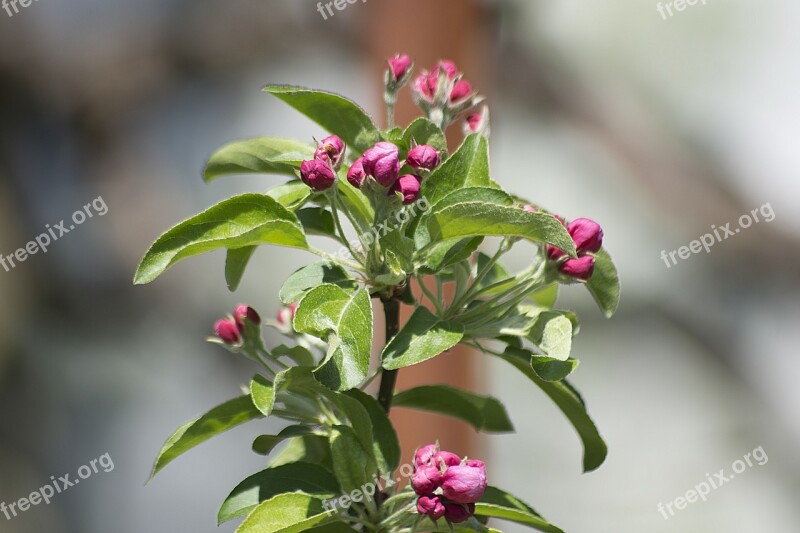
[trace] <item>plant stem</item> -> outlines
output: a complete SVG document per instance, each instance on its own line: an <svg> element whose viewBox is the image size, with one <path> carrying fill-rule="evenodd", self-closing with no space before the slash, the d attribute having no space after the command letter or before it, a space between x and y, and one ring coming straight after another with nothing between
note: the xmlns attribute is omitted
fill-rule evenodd
<svg viewBox="0 0 800 533"><path fill-rule="evenodd" d="M383 301L385 320L385 325L386 337L385 342L387 345L399 330L399 319L400 301L394 297ZM388 415L390 410L396 382L397 378L397 370L383 370L378 396L378 401Z"/></svg>

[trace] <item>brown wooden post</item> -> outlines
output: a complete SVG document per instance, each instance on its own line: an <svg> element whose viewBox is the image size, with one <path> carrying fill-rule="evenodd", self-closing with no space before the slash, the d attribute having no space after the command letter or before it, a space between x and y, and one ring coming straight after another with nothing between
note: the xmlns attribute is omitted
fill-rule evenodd
<svg viewBox="0 0 800 533"><path fill-rule="evenodd" d="M492 77L488 67L491 50L491 19L482 7L470 0L416 0L388 1L383 0L370 2L361 6L359 27L368 29L363 36L367 59L375 68L375 79L381 80L386 58L400 52L409 54L416 62L416 72L433 67L439 59L452 59L482 94L490 94L489 81ZM435 415L402 409L393 409L391 415L400 435L404 461L408 461L416 447L439 440L443 447L463 455L474 455L476 446L475 431L464 423ZM458 347L451 352L426 363L400 370L397 391L424 384L444 383L475 390L475 355L463 347ZM397 104L396 113L396 124L404 126L420 113L411 99L408 89L403 89ZM448 133L451 150L456 149L462 138L459 125L453 125ZM408 318L409 308L405 305L400 319L404 322ZM382 86L377 84L375 90L382 95ZM376 324L376 331L382 331L382 324ZM378 313L378 322L382 321L382 313Z"/></svg>

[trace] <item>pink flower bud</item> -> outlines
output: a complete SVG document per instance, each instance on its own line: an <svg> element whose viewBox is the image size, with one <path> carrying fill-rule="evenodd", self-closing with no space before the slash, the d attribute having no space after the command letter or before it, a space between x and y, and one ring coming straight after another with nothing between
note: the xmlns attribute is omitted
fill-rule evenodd
<svg viewBox="0 0 800 533"><path fill-rule="evenodd" d="M235 323L239 331L243 331L245 326L245 319L257 325L261 325L261 319L258 313L251 307L244 304L236 305L234 312L234 317Z"/></svg>
<svg viewBox="0 0 800 533"><path fill-rule="evenodd" d="M417 468L413 475L411 483L414 490L418 495L424 495L432 493L442 485L442 475L438 467L431 465L424 465Z"/></svg>
<svg viewBox="0 0 800 533"><path fill-rule="evenodd" d="M538 211L537 210L534 206L527 204L523 206L523 210L530 213L535 213Z"/></svg>
<svg viewBox="0 0 800 533"><path fill-rule="evenodd" d="M214 325L214 332L221 340L227 344L232 345L237 344L241 339L239 331L235 322L229 319L219 319Z"/></svg>
<svg viewBox="0 0 800 533"><path fill-rule="evenodd" d="M427 515L432 520L437 520L445 515L446 509L440 498L434 495L429 496L421 496L417 502L417 510L422 515Z"/></svg>
<svg viewBox="0 0 800 533"><path fill-rule="evenodd" d="M487 486L485 466L481 461L472 461L472 465L468 464L448 467L444 473L442 487L444 496L451 501L458 503L473 503L479 501L483 496Z"/></svg>
<svg viewBox="0 0 800 533"><path fill-rule="evenodd" d="M293 303L286 307L281 308L278 312L277 319L278 324L282 326L286 326L291 323L295 316L299 304Z"/></svg>
<svg viewBox="0 0 800 533"><path fill-rule="evenodd" d="M334 172L329 163L318 159L303 161L300 168L301 180L312 189L320 191L328 189L334 184L336 177Z"/></svg>
<svg viewBox="0 0 800 533"><path fill-rule="evenodd" d="M449 60L441 60L438 65L438 68L445 72L449 80L453 80L457 77L459 72L457 66L453 61Z"/></svg>
<svg viewBox="0 0 800 533"><path fill-rule="evenodd" d="M346 148L346 146L339 136L335 135L332 135L319 142L318 147L315 152L314 157L315 159L330 163L331 166L335 169L339 167L343 159Z"/></svg>
<svg viewBox="0 0 800 533"><path fill-rule="evenodd" d="M484 106L480 112L469 114L464 124L464 132L466 135L474 133L480 133L488 137L490 133L489 122L489 110L488 106Z"/></svg>
<svg viewBox="0 0 800 533"><path fill-rule="evenodd" d="M421 186L421 178L410 174L399 177L390 190L388 195L393 195L399 192L402 196L402 204L407 205L413 203L419 198Z"/></svg>
<svg viewBox="0 0 800 533"><path fill-rule="evenodd" d="M418 145L410 150L407 157L407 164L416 169L424 168L422 169L432 170L438 166L440 162L440 157L436 149L428 145Z"/></svg>
<svg viewBox="0 0 800 533"><path fill-rule="evenodd" d="M461 464L461 458L454 453L447 451L442 451L435 455L434 460L436 467L440 466L441 461L448 467L452 466L456 466Z"/></svg>
<svg viewBox="0 0 800 533"><path fill-rule="evenodd" d="M546 249L548 258L554 261L556 261L566 256L566 253L560 249L552 245L548 244Z"/></svg>
<svg viewBox="0 0 800 533"><path fill-rule="evenodd" d="M398 54L388 60L389 68L394 83L396 83L400 80L405 77L412 65L412 60L408 55L402 54Z"/></svg>
<svg viewBox="0 0 800 533"><path fill-rule="evenodd" d="M475 509L474 503L470 503L465 505L454 503L447 503L445 506L445 511L444 516L447 521L453 523L460 523L467 520L474 515Z"/></svg>
<svg viewBox="0 0 800 533"><path fill-rule="evenodd" d="M566 275L583 280L588 280L593 274L595 260L592 256L587 255L574 259L569 259L559 266L559 271Z"/></svg>
<svg viewBox="0 0 800 533"><path fill-rule="evenodd" d="M433 444L430 444L418 449L415 453L415 457L414 461L416 467L418 467L430 464L434 456L437 452L437 445Z"/></svg>
<svg viewBox="0 0 800 533"><path fill-rule="evenodd" d="M480 126L482 119L482 115L479 113L473 113L468 116L466 120L468 127L469 131L473 133L478 132L480 128Z"/></svg>
<svg viewBox="0 0 800 533"><path fill-rule="evenodd" d="M388 142L379 142L363 153L363 168L365 172L375 178L378 183L385 187L389 187L394 184L398 177L400 168L399 155L399 150L397 146Z"/></svg>
<svg viewBox="0 0 800 533"><path fill-rule="evenodd" d="M598 252L602 246L603 236L603 231L599 225L595 221L585 218L581 218L571 221L567 227L568 231L572 237L579 255Z"/></svg>
<svg viewBox="0 0 800 533"><path fill-rule="evenodd" d="M451 103L457 103L461 102L471 96L473 92L471 84L465 80L460 80L456 82L450 94L450 99Z"/></svg>
<svg viewBox="0 0 800 533"><path fill-rule="evenodd" d="M416 95L421 99L431 103L433 102L439 84L438 71L430 72L430 73L426 71L418 75L413 81L412 88Z"/></svg>
<svg viewBox="0 0 800 533"><path fill-rule="evenodd" d="M347 176L347 181L355 187L360 189L361 186L366 176L363 166L363 158L359 158L353 163L348 171Z"/></svg>

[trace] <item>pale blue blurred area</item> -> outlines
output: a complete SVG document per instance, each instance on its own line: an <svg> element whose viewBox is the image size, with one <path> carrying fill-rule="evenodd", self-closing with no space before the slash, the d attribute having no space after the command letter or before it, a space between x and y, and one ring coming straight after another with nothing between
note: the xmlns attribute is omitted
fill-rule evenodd
<svg viewBox="0 0 800 533"><path fill-rule="evenodd" d="M600 221L623 280L623 305L614 320L604 320L580 286L564 290L561 303L576 308L584 322L574 352L583 361L574 379L610 446L609 461L595 473L580 475L580 445L568 424L545 397L502 363L476 358L486 377L481 387L506 401L520 434L482 440L492 482L514 491L568 532L614 533L797 531L800 429L798 273L800 90L798 5L787 1L707 3L662 20L653 1L551 2L516 0L494 3L500 14L491 92L493 176L506 187L573 219L585 215ZM276 428L266 421L239 428L180 458L145 487L153 458L167 436L184 421L239 393L256 368L203 341L215 319L245 297L267 317L276 313L279 283L311 256L292 250L266 248L258 251L237 294L225 290L221 253L185 261L147 287L130 286L133 270L147 246L167 227L234 193L265 190L283 178L238 176L203 185L199 173L211 150L232 139L266 134L308 140L325 132L259 89L267 83L295 83L345 93L379 116L378 83L364 63L356 10L324 23L310 1L93 2L40 0L11 19L0 13L0 253L8 254L100 194L110 207L107 216L93 219L9 273L0 272L0 501L11 501L107 452L115 462L115 471L100 475L9 522L0 515L0 531L15 533L130 533L142 531L234 531L234 524L215 527L216 509L232 487L266 463L247 449L253 437ZM665 522L655 506L673 499L758 446L763 446L770 459ZM777 216L669 269L658 257L769 201ZM510 266L523 268L531 251L523 248L510 256Z"/></svg>

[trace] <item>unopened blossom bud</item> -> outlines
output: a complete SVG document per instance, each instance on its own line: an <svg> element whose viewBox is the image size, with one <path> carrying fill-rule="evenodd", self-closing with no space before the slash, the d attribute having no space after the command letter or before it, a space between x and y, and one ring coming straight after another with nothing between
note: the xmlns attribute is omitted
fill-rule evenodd
<svg viewBox="0 0 800 533"><path fill-rule="evenodd" d="M392 80L395 84L406 76L409 72L412 65L412 60L407 54L398 54L388 60L389 67L389 71L392 77Z"/></svg>
<svg viewBox="0 0 800 533"><path fill-rule="evenodd" d="M234 320L239 331L243 331L245 326L245 319L257 325L261 325L261 319L258 313L251 307L244 304L236 305L234 312Z"/></svg>
<svg viewBox="0 0 800 533"><path fill-rule="evenodd" d="M448 467L443 474L443 484L442 482L443 495L448 499L457 503L473 503L479 501L483 496L487 487L487 482L485 469L485 465L480 461L468 461L467 464Z"/></svg>
<svg viewBox="0 0 800 533"><path fill-rule="evenodd" d="M438 166L440 162L440 158L439 154L434 147L427 145L418 145L410 150L406 159L407 164L416 169L421 169L432 170Z"/></svg>
<svg viewBox="0 0 800 533"><path fill-rule="evenodd" d="M432 493L442 485L442 475L438 467L431 465L424 465L417 468L413 475L411 483L414 490L417 494L423 496Z"/></svg>
<svg viewBox="0 0 800 533"><path fill-rule="evenodd" d="M473 92L471 84L465 80L460 80L455 83L451 91L450 95L450 99L451 103L459 103L463 101L469 97Z"/></svg>
<svg viewBox="0 0 800 533"><path fill-rule="evenodd" d="M527 204L523 206L523 210L530 213L536 213L538 210L533 206L529 204Z"/></svg>
<svg viewBox="0 0 800 533"><path fill-rule="evenodd" d="M447 521L453 523L460 523L467 520L474 515L475 509L475 503L466 504L448 503L445 506L445 511L444 516Z"/></svg>
<svg viewBox="0 0 800 533"><path fill-rule="evenodd" d="M402 203L406 205L414 203L420 197L421 183L421 178L411 174L399 177L390 190L388 194L393 195L399 192L402 196Z"/></svg>
<svg viewBox="0 0 800 533"><path fill-rule="evenodd" d="M546 250L548 258L554 261L556 261L568 255L562 250L552 245L548 244Z"/></svg>
<svg viewBox="0 0 800 533"><path fill-rule="evenodd" d="M579 218L569 223L567 227L568 231L572 237L579 255L598 252L602 246L603 236L603 231L599 225L595 221L585 218Z"/></svg>
<svg viewBox="0 0 800 533"><path fill-rule="evenodd" d="M594 257L587 255L573 259L570 259L559 265L559 271L568 276L583 280L587 280L592 276L595 262Z"/></svg>
<svg viewBox="0 0 800 533"><path fill-rule="evenodd" d="M461 465L461 458L454 453L447 451L441 451L435 455L434 459L434 464L438 467L442 462L446 467Z"/></svg>
<svg viewBox="0 0 800 533"><path fill-rule="evenodd" d="M359 158L353 163L348 171L347 175L347 179L349 183L355 187L360 189L363 182L366 176L363 166L363 158Z"/></svg>
<svg viewBox="0 0 800 533"><path fill-rule="evenodd" d="M229 319L219 319L214 325L214 333L225 343L231 345L237 344L241 339L240 333L235 322Z"/></svg>
<svg viewBox="0 0 800 533"><path fill-rule="evenodd" d="M328 189L334 184L336 177L331 165L328 162L317 159L303 161L300 168L301 180L312 189L320 191Z"/></svg>
<svg viewBox="0 0 800 533"><path fill-rule="evenodd" d="M456 65L453 61L449 60L441 60L438 65L439 68L446 73L448 79L451 80L455 79L458 75L459 71Z"/></svg>
<svg viewBox="0 0 800 533"><path fill-rule="evenodd" d="M400 168L399 155L399 150L397 146L388 142L379 142L363 153L363 168L365 172L375 178L378 183L385 187L389 187L394 184L398 177Z"/></svg>
<svg viewBox="0 0 800 533"><path fill-rule="evenodd" d="M421 496L418 500L416 505L418 512L422 515L427 515L432 520L437 520L445 515L446 509L440 498L434 495L429 496Z"/></svg>
<svg viewBox="0 0 800 533"><path fill-rule="evenodd" d="M479 133L488 137L490 133L489 121L490 123L489 114L489 110L488 106L483 106L483 109L479 112L468 115L464 124L464 132L466 136L473 133Z"/></svg>
<svg viewBox="0 0 800 533"><path fill-rule="evenodd" d="M340 167L344 157L346 146L339 136L335 135L332 135L319 142L318 146L314 154L314 158L323 161L329 162L334 169L338 169Z"/></svg>
<svg viewBox="0 0 800 533"><path fill-rule="evenodd" d="M300 304L294 303L286 307L281 308L278 312L277 316L277 320L278 324L282 326L286 326L291 323L294 318L297 309Z"/></svg>
<svg viewBox="0 0 800 533"><path fill-rule="evenodd" d="M437 444L430 444L425 446L418 449L415 453L415 460L414 458L415 466L418 467L430 464L433 458L437 452Z"/></svg>
<svg viewBox="0 0 800 533"><path fill-rule="evenodd" d="M438 72L424 72L418 75L414 80L412 87L415 96L420 100L432 103L436 94L439 82Z"/></svg>

